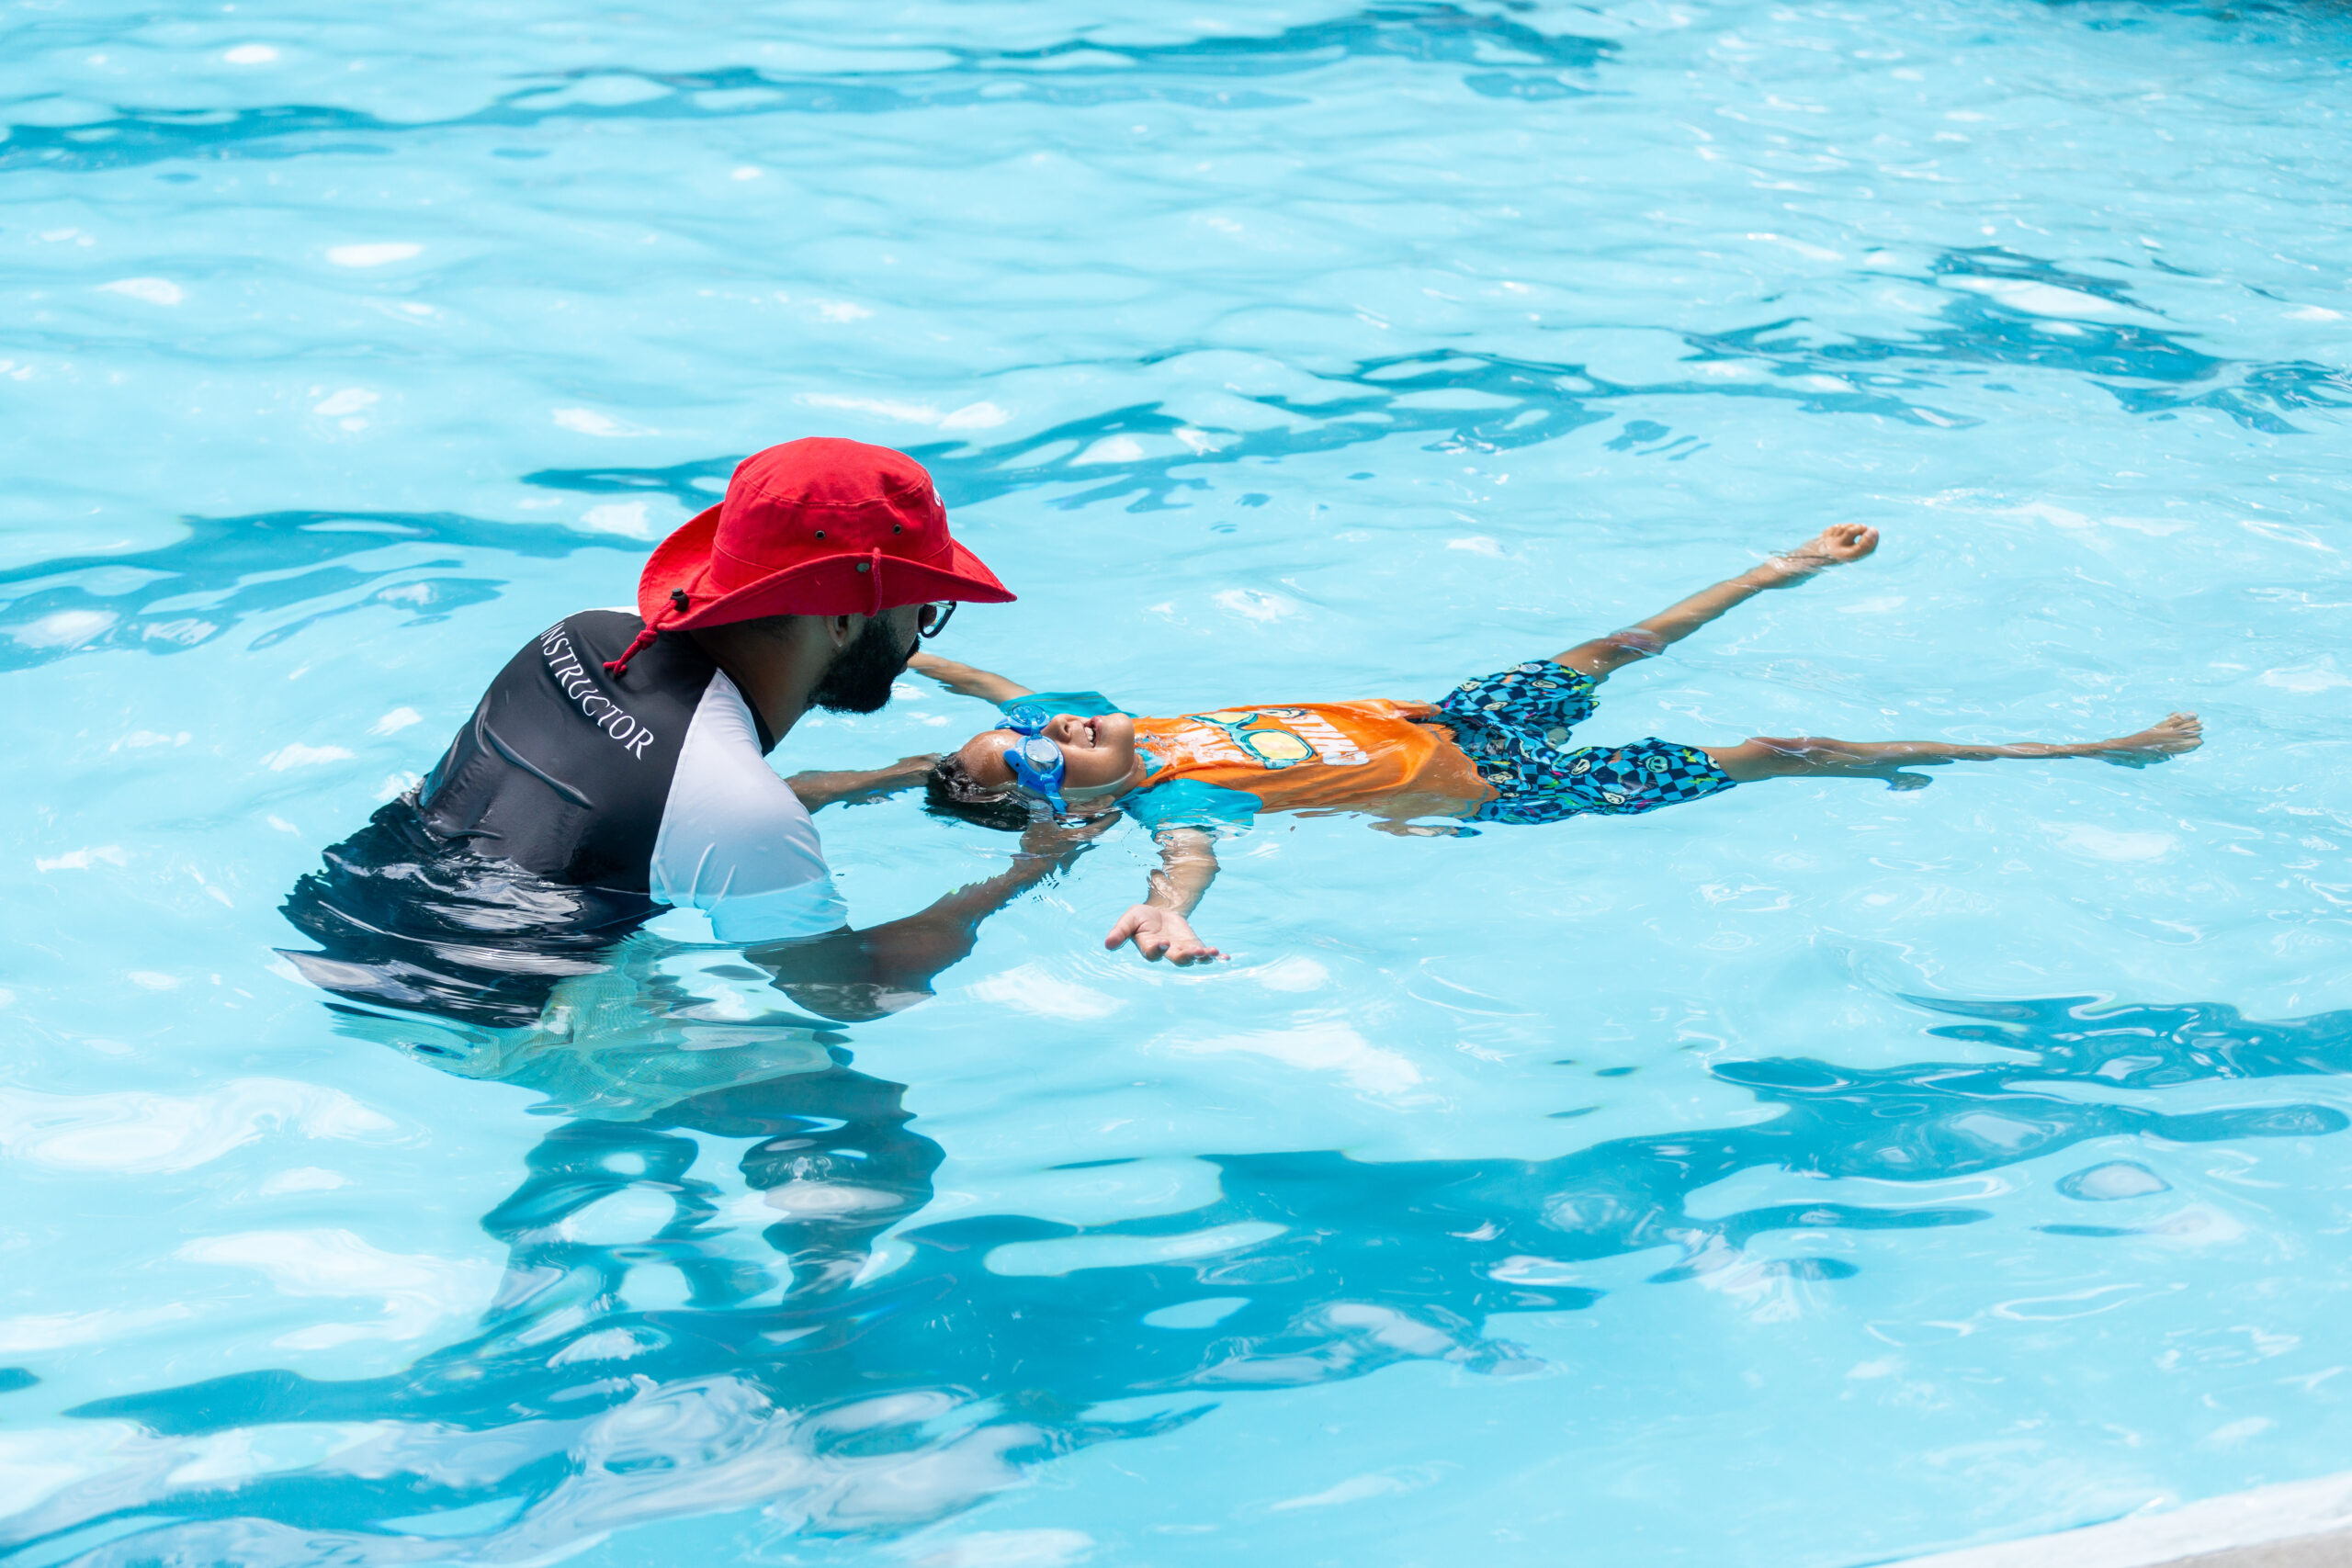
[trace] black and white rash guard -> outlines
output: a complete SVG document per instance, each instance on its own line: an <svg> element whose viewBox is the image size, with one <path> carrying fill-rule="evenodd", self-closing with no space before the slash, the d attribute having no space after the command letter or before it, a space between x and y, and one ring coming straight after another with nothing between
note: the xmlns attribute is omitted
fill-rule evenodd
<svg viewBox="0 0 2352 1568"><path fill-rule="evenodd" d="M285 953L311 981L349 998L427 1010L497 1027L531 1024L560 980L602 969L601 953L667 907L703 910L720 942L747 944L819 935L843 927L846 917L807 809L764 759L773 739L733 682L687 636L662 635L616 679L604 669L643 628L634 613L592 610L559 621L509 660L429 776L416 789L385 805L359 832L326 852L322 869L300 879L283 910L323 952Z"/></svg>
<svg viewBox="0 0 2352 1568"><path fill-rule="evenodd" d="M417 815L429 831L566 885L643 894L656 904L705 910L720 942L752 942L820 934L842 927L846 918L808 810L764 760L775 742L734 683L687 636L663 635L616 678L605 671L643 627L634 613L593 610L560 620L510 660L418 793Z"/></svg>

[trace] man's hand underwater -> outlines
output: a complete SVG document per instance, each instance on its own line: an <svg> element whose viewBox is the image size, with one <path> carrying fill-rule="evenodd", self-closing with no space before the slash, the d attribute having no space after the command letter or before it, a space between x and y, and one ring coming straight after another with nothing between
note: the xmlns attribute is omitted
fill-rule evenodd
<svg viewBox="0 0 2352 1568"><path fill-rule="evenodd" d="M1119 820L1119 814L1113 810L1090 818L1057 818L1035 822L1022 833L1020 857L1047 860L1065 869L1075 861L1078 855Z"/></svg>
<svg viewBox="0 0 2352 1568"><path fill-rule="evenodd" d="M1163 958L1179 967L1216 960L1227 955L1200 941L1182 914L1155 906L1139 904L1124 912L1105 938L1105 949L1115 950L1131 940L1145 959L1156 962Z"/></svg>

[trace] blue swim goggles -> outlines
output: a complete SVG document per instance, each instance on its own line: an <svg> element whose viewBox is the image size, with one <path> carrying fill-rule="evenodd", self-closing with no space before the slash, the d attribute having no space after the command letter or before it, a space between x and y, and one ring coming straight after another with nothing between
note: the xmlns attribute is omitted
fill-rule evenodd
<svg viewBox="0 0 2352 1568"><path fill-rule="evenodd" d="M1025 737L1018 746L1006 748L1001 755L1013 774L1015 785L1047 801L1057 816L1067 814L1068 807L1062 793L1067 763L1059 747L1041 733L1055 716L1041 705L1023 704L1004 713L999 727Z"/></svg>

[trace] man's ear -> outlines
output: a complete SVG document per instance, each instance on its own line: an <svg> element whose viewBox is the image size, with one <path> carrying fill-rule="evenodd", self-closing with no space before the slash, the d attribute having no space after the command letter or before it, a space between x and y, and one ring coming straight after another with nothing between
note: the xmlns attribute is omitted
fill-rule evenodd
<svg viewBox="0 0 2352 1568"><path fill-rule="evenodd" d="M842 615L828 617L826 626L836 650L846 647L854 638L859 617Z"/></svg>

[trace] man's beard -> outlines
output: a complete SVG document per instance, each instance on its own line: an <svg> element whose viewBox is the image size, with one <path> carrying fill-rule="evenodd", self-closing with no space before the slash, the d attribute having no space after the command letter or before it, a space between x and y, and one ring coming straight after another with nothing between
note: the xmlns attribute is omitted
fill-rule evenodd
<svg viewBox="0 0 2352 1568"><path fill-rule="evenodd" d="M878 711L888 702L895 679L906 667L912 649L900 648L888 625L879 618L869 621L857 638L837 654L810 694L810 704L827 711L864 714Z"/></svg>

